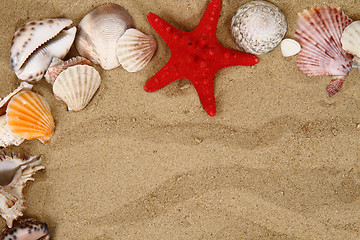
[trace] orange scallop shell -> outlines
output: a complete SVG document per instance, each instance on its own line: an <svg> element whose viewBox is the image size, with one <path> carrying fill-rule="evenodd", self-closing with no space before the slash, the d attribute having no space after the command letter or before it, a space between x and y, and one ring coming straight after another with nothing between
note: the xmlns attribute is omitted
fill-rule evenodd
<svg viewBox="0 0 360 240"><path fill-rule="evenodd" d="M45 144L49 143L50 138L53 134L55 129L55 124L48 104L44 98L38 94L33 92L28 91L24 91L15 95L11 100L8 105L6 112L6 117L7 123L11 131L12 132L19 135L28 140L33 139L38 139Z"/></svg>

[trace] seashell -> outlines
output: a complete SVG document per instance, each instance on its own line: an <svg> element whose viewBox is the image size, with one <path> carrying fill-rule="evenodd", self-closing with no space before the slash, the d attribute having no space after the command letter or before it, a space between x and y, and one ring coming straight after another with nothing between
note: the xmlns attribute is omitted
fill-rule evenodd
<svg viewBox="0 0 360 240"><path fill-rule="evenodd" d="M0 147L6 147L12 145L19 146L25 139L22 137L18 135L14 134L10 131L10 129L7 124L5 115L1 116L0 117Z"/></svg>
<svg viewBox="0 0 360 240"><path fill-rule="evenodd" d="M233 37L238 46L246 52L253 54L258 55L270 52L278 45L285 35L287 30L287 23L284 15L280 9L272 3L260 0L256 0L247 3L238 8L232 19L231 29Z"/></svg>
<svg viewBox="0 0 360 240"><path fill-rule="evenodd" d="M346 16L340 8L334 8L326 6L319 7L304 11L298 14L298 26L295 33L295 37L300 44L302 48L297 57L297 64L300 70L309 76L327 75L334 76L344 76L348 74L351 69L352 60L352 56L344 51L341 46L341 35L345 27L353 21Z"/></svg>
<svg viewBox="0 0 360 240"><path fill-rule="evenodd" d="M347 52L357 57L358 58L360 58L360 21L354 21L345 28L342 34L341 40L342 46L343 49Z"/></svg>
<svg viewBox="0 0 360 240"><path fill-rule="evenodd" d="M4 152L0 152L0 213L2 217L6 220L7 225L11 228L14 220L23 215L23 211L25 210L25 198L22 191L25 186L27 181L35 179L31 176L38 171L44 169L45 167L40 165L41 161L41 157L37 156L20 157L20 156L11 154L11 156L7 156Z"/></svg>
<svg viewBox="0 0 360 240"><path fill-rule="evenodd" d="M13 227L9 229L5 229L0 235L0 240L9 240L13 239L20 240L49 240L50 238L50 232L49 232L47 224L42 222L31 219L24 219L26 220L21 220L16 222Z"/></svg>
<svg viewBox="0 0 360 240"><path fill-rule="evenodd" d="M341 45L341 35L346 26L350 24L352 20L344 14L344 12L339 8L334 8L326 6L322 6L303 11L304 12L298 14L298 26L295 33L295 37L300 44L302 48L297 57L297 62L298 68L308 76L315 76L324 75L335 76L327 88L330 97L340 90L344 79L340 76L346 76L352 68L352 56L344 51Z"/></svg>
<svg viewBox="0 0 360 240"><path fill-rule="evenodd" d="M157 43L154 37L145 34L136 29L131 28L126 30L124 34L120 37L118 41L116 50L118 61L122 66L126 70L130 72L136 72L144 68L149 62L154 55L156 51L157 47Z"/></svg>
<svg viewBox="0 0 360 240"><path fill-rule="evenodd" d="M93 67L86 65L77 65L68 68L60 73L53 85L53 91L56 96L67 104L69 110L78 111L82 110L86 106L93 96L100 85L101 80L100 75Z"/></svg>
<svg viewBox="0 0 360 240"><path fill-rule="evenodd" d="M49 143L50 138L53 134L55 129L55 124L48 104L44 98L38 94L33 92L28 91L24 91L19 93L12 97L10 101L6 110L6 117L7 123L12 133L19 135L28 140L33 139L38 139L45 144Z"/></svg>
<svg viewBox="0 0 360 240"><path fill-rule="evenodd" d="M70 59L66 61L62 61L61 59L57 58L53 58L53 59L45 75L45 78L48 83L52 84L56 81L55 80L60 73L66 69L71 66L80 65L87 65L91 66L92 64L90 61L83 57L78 56L76 57L70 58Z"/></svg>
<svg viewBox="0 0 360 240"><path fill-rule="evenodd" d="M296 41L292 39L286 39L282 40L280 45L281 47L281 51L283 56L285 57L289 57L295 55L300 52L301 48L300 44Z"/></svg>
<svg viewBox="0 0 360 240"><path fill-rule="evenodd" d="M134 26L133 18L124 8L116 4L105 4L94 9L87 14L80 22L78 26L78 32L75 41L75 45L80 55L88 59L96 64L100 64L102 68L109 70L117 67L120 65L117 59L116 52L116 45L118 40L127 29Z"/></svg>
<svg viewBox="0 0 360 240"><path fill-rule="evenodd" d="M41 80L43 76L51 62L54 57L59 58L64 58L70 49L75 38L76 31L76 27L69 28L71 29L61 31L57 36L50 40L45 44L41 46L36 50L30 56L19 70L15 71L16 74L19 79L30 82L33 82Z"/></svg>
<svg viewBox="0 0 360 240"><path fill-rule="evenodd" d="M13 91L13 92L8 95L3 99L0 102L0 116L5 114L6 113L6 109L9 102L12 97L21 91L31 90L33 86L33 85L30 84L25 82L22 82L18 88Z"/></svg>
<svg viewBox="0 0 360 240"><path fill-rule="evenodd" d="M18 71L23 64L30 55L33 52L39 47L49 40L55 36L63 29L71 24L73 22L69 19L63 18L58 18L54 19L45 19L36 21L32 21L27 23L21 27L15 32L10 52L11 66L13 71Z"/></svg>

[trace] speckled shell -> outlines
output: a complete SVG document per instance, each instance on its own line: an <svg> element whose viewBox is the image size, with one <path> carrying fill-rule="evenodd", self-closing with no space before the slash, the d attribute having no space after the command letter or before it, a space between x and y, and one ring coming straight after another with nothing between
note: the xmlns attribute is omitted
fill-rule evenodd
<svg viewBox="0 0 360 240"><path fill-rule="evenodd" d="M349 53L357 57L358 58L360 58L360 21L354 21L346 27L343 33L341 38L342 48Z"/></svg>
<svg viewBox="0 0 360 240"><path fill-rule="evenodd" d="M50 238L50 233L48 229L48 227L46 223L41 222L31 219L23 219L16 222L13 227L9 229L5 229L0 235L0 240L49 240Z"/></svg>
<svg viewBox="0 0 360 240"><path fill-rule="evenodd" d="M23 137L28 140L33 139L38 139L45 144L49 143L50 139L54 132L55 128L55 124L48 104L44 98L38 94L33 92L28 91L24 91L17 94L13 97L11 99L6 110L6 115L7 123L12 133L14 133Z"/></svg>
<svg viewBox="0 0 360 240"><path fill-rule="evenodd" d="M76 48L81 55L96 64L100 64L102 68L109 70L117 67L120 65L117 59L116 52L116 45L118 40L127 29L134 26L133 18L131 16L124 8L116 4L105 4L94 9L87 14L80 22L78 26L78 33L75 42Z"/></svg>
<svg viewBox="0 0 360 240"><path fill-rule="evenodd" d="M126 70L130 72L135 72L139 71L145 67L149 62L154 55L156 51L157 47L157 43L153 36L147 35L136 29L131 28L131 29L126 30L124 34L120 38L117 43L117 50L116 48L118 60L122 67Z"/></svg>
<svg viewBox="0 0 360 240"><path fill-rule="evenodd" d="M77 65L68 68L60 73L53 85L53 91L56 96L67 104L68 110L79 111L83 109L88 103L96 92L100 85L101 79L100 75L95 68L87 65Z"/></svg>
<svg viewBox="0 0 360 240"><path fill-rule="evenodd" d="M71 58L70 59L66 61L62 61L61 59L57 58L53 58L53 59L45 75L45 78L48 83L53 84L60 73L69 67L77 65L87 65L91 66L92 64L90 61L83 57L79 56Z"/></svg>
<svg viewBox="0 0 360 240"><path fill-rule="evenodd" d="M34 180L35 179L31 176L38 171L45 168L39 164L41 163L41 158L37 156L29 156L24 158L19 156L14 155L8 156L3 153L5 152L0 152L0 213L2 217L6 220L7 225L11 228L14 220L23 215L23 212L25 208L25 198L22 191L25 186L26 182L30 180Z"/></svg>
<svg viewBox="0 0 360 240"><path fill-rule="evenodd" d="M40 46L57 35L60 31L73 22L69 19L63 18L58 18L56 19L45 19L36 21L32 21L27 23L16 31L14 35L12 46L10 52L10 56L12 71L18 71L23 64L30 55L33 52Z"/></svg>
<svg viewBox="0 0 360 240"><path fill-rule="evenodd" d="M287 23L285 17L279 8L269 2L258 0L247 3L241 6L236 12L232 19L231 29L234 40L240 48L246 52L257 55L267 53L271 51L280 43L287 31Z"/></svg>
<svg viewBox="0 0 360 240"><path fill-rule="evenodd" d="M342 33L346 26L350 24L352 20L346 16L340 8L334 8L326 6L320 6L309 10L305 10L298 14L298 26L295 33L295 38L300 44L302 48L297 57L297 64L300 70L309 76L327 75L334 76L344 76L348 74L352 66L352 56L344 51L340 41Z"/></svg>
<svg viewBox="0 0 360 240"><path fill-rule="evenodd" d="M23 65L19 70L15 72L18 78L25 81L32 82L41 80L53 58L64 58L70 49L75 38L76 31L76 27L72 27L71 29L61 31L57 36L50 40L33 52Z"/></svg>

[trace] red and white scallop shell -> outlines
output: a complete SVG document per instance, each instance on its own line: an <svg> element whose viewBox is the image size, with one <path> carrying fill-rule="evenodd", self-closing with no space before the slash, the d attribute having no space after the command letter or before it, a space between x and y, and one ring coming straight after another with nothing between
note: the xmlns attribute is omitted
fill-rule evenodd
<svg viewBox="0 0 360 240"><path fill-rule="evenodd" d="M301 50L297 56L297 64L299 69L309 76L329 75L330 76L346 76L352 68L352 56L343 50L341 43L341 36L346 26L347 26L353 21L339 8L334 8L327 6L320 6L309 10L305 10L298 14L298 26L295 33L295 37L301 46ZM333 89L331 95L340 90L341 84L336 84L337 87L333 86L328 86L329 89Z"/></svg>

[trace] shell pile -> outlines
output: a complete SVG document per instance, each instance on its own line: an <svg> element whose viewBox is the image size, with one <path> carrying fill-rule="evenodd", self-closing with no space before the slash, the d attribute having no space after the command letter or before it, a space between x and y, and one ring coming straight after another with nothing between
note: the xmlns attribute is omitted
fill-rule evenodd
<svg viewBox="0 0 360 240"><path fill-rule="evenodd" d="M99 65L106 70L112 69L122 65L126 70L134 72L140 70L150 61L156 50L157 44L154 38L146 35L137 30L127 30L134 27L134 22L132 16L122 7L116 4L105 4L94 9L87 14L80 22L78 26L78 32L75 41L75 45L80 55Z"/></svg>
<svg viewBox="0 0 360 240"><path fill-rule="evenodd" d="M352 56L343 50L341 43L341 37L344 30L352 21L340 8L334 8L326 6L322 6L303 11L298 14L298 26L295 33L295 38L300 44L302 48L297 57L297 64L299 69L309 76L314 76L325 75L334 76L333 79L327 87L328 96L332 96L340 90L344 80L344 77L348 74L352 67Z"/></svg>
<svg viewBox="0 0 360 240"><path fill-rule="evenodd" d="M241 6L236 12L232 19L231 29L233 37L238 46L246 52L253 54L258 55L270 52L278 45L285 35L287 30L287 23L284 15L280 9L272 3L260 0L256 0L247 3Z"/></svg>
<svg viewBox="0 0 360 240"><path fill-rule="evenodd" d="M5 152L0 152L0 213L2 217L6 220L7 225L11 228L14 220L23 215L23 211L25 208L25 199L22 191L27 181L34 180L31 176L38 171L44 169L44 167L40 165L41 161L41 158L37 156L31 156L23 158L14 155L8 156L3 153Z"/></svg>
<svg viewBox="0 0 360 240"><path fill-rule="evenodd" d="M67 30L63 30L73 22L69 19L63 18L57 18L55 19L46 19L28 22L17 30L14 35L10 53L11 67L19 79L30 82L34 82L40 80L43 76L53 57L64 58L68 52L74 40L76 32L76 27Z"/></svg>
<svg viewBox="0 0 360 240"><path fill-rule="evenodd" d="M50 235L47 224L42 222L37 221L32 219L24 219L16 222L12 228L6 229L0 234L0 240L34 240L48 240L50 239Z"/></svg>

